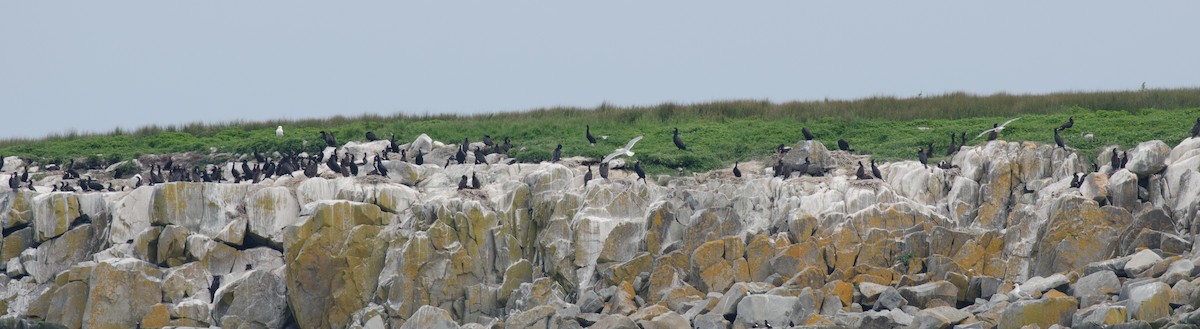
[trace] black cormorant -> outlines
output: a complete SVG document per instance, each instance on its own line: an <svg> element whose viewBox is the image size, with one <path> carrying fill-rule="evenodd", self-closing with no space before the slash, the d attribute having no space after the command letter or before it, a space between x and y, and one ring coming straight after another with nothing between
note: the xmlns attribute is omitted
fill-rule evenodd
<svg viewBox="0 0 1200 329"><path fill-rule="evenodd" d="M484 135L483 138L483 144L484 142L485 146L490 147L494 146L494 143L492 139L489 135Z"/></svg>
<svg viewBox="0 0 1200 329"><path fill-rule="evenodd" d="M686 150L686 146L679 136L678 129L679 128L674 128L673 141L676 147L681 150Z"/></svg>
<svg viewBox="0 0 1200 329"><path fill-rule="evenodd" d="M1074 123L1073 116L1071 116L1068 121L1060 126L1060 130L1064 130L1072 127Z"/></svg>
<svg viewBox="0 0 1200 329"><path fill-rule="evenodd" d="M738 167L738 162L735 162L735 166L734 166L732 171L735 177L742 177L742 173L740 169Z"/></svg>
<svg viewBox="0 0 1200 329"><path fill-rule="evenodd" d="M468 178L466 175L462 175L457 187L458 190L468 189Z"/></svg>
<svg viewBox="0 0 1200 329"><path fill-rule="evenodd" d="M592 169L590 163L587 167L588 169L584 176L583 181L583 185L586 186L588 182L589 181L593 178L593 174Z"/></svg>
<svg viewBox="0 0 1200 329"><path fill-rule="evenodd" d="M367 131L365 134L367 141L371 142L379 140L377 136L371 131Z"/></svg>
<svg viewBox="0 0 1200 329"><path fill-rule="evenodd" d="M638 175L638 179L642 180L645 184L646 180L646 175L644 171L640 166L640 161L636 161L635 164L634 169L637 175Z"/></svg>
<svg viewBox="0 0 1200 329"><path fill-rule="evenodd" d="M1063 140L1058 132L1062 129L1060 128L1055 128L1054 131L1054 140L1057 146L1061 148L1065 149L1065 145Z"/></svg>
<svg viewBox="0 0 1200 329"><path fill-rule="evenodd" d="M871 166L872 174L875 178L879 179L883 179L882 176L881 172L877 166L876 167L875 161L873 158L871 161Z"/></svg>
<svg viewBox="0 0 1200 329"><path fill-rule="evenodd" d="M326 143L328 147L337 147L337 144L335 139L332 133L326 133L325 131L321 131L319 132L322 138Z"/></svg>
<svg viewBox="0 0 1200 329"><path fill-rule="evenodd" d="M1200 118L1197 118L1196 122L1193 127L1191 131L1191 137L1194 138L1200 136Z"/></svg>
<svg viewBox="0 0 1200 329"><path fill-rule="evenodd" d="M558 144L554 150L552 154L551 162L554 163L558 162L561 158L561 154L562 146L561 144Z"/></svg>
<svg viewBox="0 0 1200 329"><path fill-rule="evenodd" d="M481 186L481 184L475 173L473 171L471 179L471 185L472 189L479 189Z"/></svg>
<svg viewBox="0 0 1200 329"><path fill-rule="evenodd" d="M592 134L590 131L590 125L585 125L585 131L586 137L588 141L593 147L596 142L596 139Z"/></svg>
<svg viewBox="0 0 1200 329"><path fill-rule="evenodd" d="M926 168L928 168L928 158L927 154L924 150L924 149L919 147L918 151L917 151L920 163Z"/></svg>
<svg viewBox="0 0 1200 329"><path fill-rule="evenodd" d="M609 163L607 162L602 162L599 167L600 175L603 179L608 179L609 175Z"/></svg>
<svg viewBox="0 0 1200 329"><path fill-rule="evenodd" d="M951 156L957 149L955 138L956 137L954 133L952 131L950 135L951 137L951 142L949 146L945 155L947 156Z"/></svg>
<svg viewBox="0 0 1200 329"><path fill-rule="evenodd" d="M843 139L839 139L837 142L838 144L839 150L849 152L853 152L853 151L852 148L851 150L847 141Z"/></svg>
<svg viewBox="0 0 1200 329"><path fill-rule="evenodd" d="M867 175L866 172L865 168L861 161L859 161L858 164L858 168L856 172L856 175L857 179L862 180L867 180L872 178L872 176Z"/></svg>
<svg viewBox="0 0 1200 329"><path fill-rule="evenodd" d="M466 152L465 150L460 148L456 153L454 157L455 161L456 160L457 164L464 164L466 159Z"/></svg>
<svg viewBox="0 0 1200 329"><path fill-rule="evenodd" d="M999 123L994 123L994 126L992 130L988 133L987 137L987 141L992 141L998 138L998 133L996 129L999 127Z"/></svg>
<svg viewBox="0 0 1200 329"><path fill-rule="evenodd" d="M418 152L415 158L414 163L419 166L423 165L424 161L423 152L419 149L418 148Z"/></svg>
<svg viewBox="0 0 1200 329"><path fill-rule="evenodd" d="M803 128L802 129L802 133L806 141L807 140L813 140L814 138L813 134L805 127Z"/></svg>

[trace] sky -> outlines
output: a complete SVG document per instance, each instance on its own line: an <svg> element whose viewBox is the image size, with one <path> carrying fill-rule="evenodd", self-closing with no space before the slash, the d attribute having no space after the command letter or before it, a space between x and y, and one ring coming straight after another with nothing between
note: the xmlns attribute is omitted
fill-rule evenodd
<svg viewBox="0 0 1200 329"><path fill-rule="evenodd" d="M11 1L0 4L0 138L35 138L72 131L100 132L154 125L330 117L334 115L508 112L555 106L595 107L604 102L622 106L760 98L776 102L882 96L908 97L963 91L976 94L1114 90L1200 86L1199 1L797 1L353 1Z"/></svg>

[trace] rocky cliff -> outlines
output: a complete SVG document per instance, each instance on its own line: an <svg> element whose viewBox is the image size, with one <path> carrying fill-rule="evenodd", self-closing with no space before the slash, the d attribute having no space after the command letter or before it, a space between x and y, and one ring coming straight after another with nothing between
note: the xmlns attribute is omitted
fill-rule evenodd
<svg viewBox="0 0 1200 329"><path fill-rule="evenodd" d="M500 155L488 156L489 165L416 165L399 161L385 161L391 178L364 175L344 178L322 169L321 177L280 177L257 183L165 183L117 192L77 193L20 190L0 192L3 240L0 256L0 309L7 323L50 323L72 328L115 328L175 326L246 328L460 328L679 328L747 328L753 325L843 327L1017 328L1030 324L1086 327L1130 322L1194 324L1200 322L1197 258L1193 242L1200 229L1200 139L1188 139L1173 148L1154 140L1129 150L1125 168L1093 167L1071 150L1032 143L995 141L963 148L949 160L958 167L945 170L911 161L880 163L883 179L855 180L854 169L869 157L828 150L817 142L801 141L784 160L799 163L806 157L829 172L820 177L772 178L772 168L742 163L743 178L721 171L684 177L654 176L645 184L626 171L614 169L610 179L582 180L587 169L571 158L557 164L510 164ZM458 177L475 175L483 182L480 189L457 190ZM369 143L344 146L357 154L383 148ZM434 154L447 154L455 149L433 142ZM1087 173L1080 188L1071 187L1075 173ZM21 164L6 160L6 173Z"/></svg>

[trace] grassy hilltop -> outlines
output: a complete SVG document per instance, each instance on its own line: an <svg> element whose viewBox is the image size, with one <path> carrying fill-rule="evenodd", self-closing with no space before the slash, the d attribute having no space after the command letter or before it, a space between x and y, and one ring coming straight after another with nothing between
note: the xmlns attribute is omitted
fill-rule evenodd
<svg viewBox="0 0 1200 329"><path fill-rule="evenodd" d="M101 159L110 163L143 155L179 152L226 153L284 150L316 150L322 145L317 132L321 130L333 132L340 143L362 139L368 129L384 139L394 132L399 143L408 142L423 132L445 143L457 143L465 137L478 142L486 133L498 142L508 136L516 146L511 154L524 163L547 159L556 144L562 143L564 157L579 155L600 158L639 134L646 136L633 150L651 173L675 172L673 168L684 167L689 171L705 171L731 165L733 161L769 157L780 142L790 145L803 138L800 129L807 126L825 146L836 150L836 140L844 137L855 150L886 160L915 159L916 148L934 142L936 161L946 150L950 133L967 132L969 139L998 122L1021 116L1002 133L1003 140L1053 143L1053 129L1073 115L1077 124L1062 134L1068 145L1093 159L1101 147L1117 144L1125 147L1156 138L1173 145L1186 138L1200 111L1200 88L1111 92L1079 92L1038 95L997 95L979 96L957 93L920 98L877 97L857 100L772 103L765 101L726 101L683 105L668 103L655 106L539 109L523 112L461 116L384 116L370 115L312 120L220 123L144 127L132 132L119 130L95 135L55 135L39 140L0 140L0 156L16 155L46 162L64 162L68 159ZM689 151L678 151L671 142L672 127L678 127ZM590 147L584 137L584 124L591 124L593 135L610 137ZM283 125L287 133L282 139L275 136L275 125ZM1087 143L1081 135L1092 133L1096 140ZM970 146L983 142L981 138L969 141Z"/></svg>

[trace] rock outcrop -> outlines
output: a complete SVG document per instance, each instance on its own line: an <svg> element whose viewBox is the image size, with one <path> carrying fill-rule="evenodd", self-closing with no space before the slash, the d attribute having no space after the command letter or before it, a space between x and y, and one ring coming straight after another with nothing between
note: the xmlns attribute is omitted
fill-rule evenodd
<svg viewBox="0 0 1200 329"><path fill-rule="evenodd" d="M19 190L0 191L0 270L0 324L77 328L182 327L421 328L553 327L558 328L747 328L754 325L827 327L1014 328L1022 327L1197 324L1200 320L1200 269L1194 241L1200 229L1200 140L1188 139L1173 148L1158 140L1131 148L1125 169L1093 171L1074 151L1041 144L994 141L964 148L946 160L958 167L945 170L911 161L879 163L884 179L856 180L852 173L867 156L827 150L819 141L799 141L783 160L790 166L810 165L789 179L773 177L773 170L742 162L743 178L717 172L640 181L615 168L610 179L582 180L586 168L575 165L511 163L501 154L487 155L486 165L422 165L385 160L390 177L371 176L369 167L354 177L342 177L321 165L317 178L297 174L271 177L258 183L164 183L116 192L79 193ZM421 149L429 159L444 159L456 149L425 137L404 149ZM352 143L331 152L379 153L387 143ZM459 190L456 184L462 175L479 177L482 188ZM1082 187L1070 187L1076 173L1086 174ZM42 186L61 180L50 174Z"/></svg>

